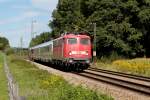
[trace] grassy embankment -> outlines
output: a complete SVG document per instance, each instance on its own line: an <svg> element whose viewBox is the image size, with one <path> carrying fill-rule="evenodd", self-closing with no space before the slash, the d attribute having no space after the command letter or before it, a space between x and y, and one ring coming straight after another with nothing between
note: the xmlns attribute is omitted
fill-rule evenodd
<svg viewBox="0 0 150 100"><path fill-rule="evenodd" d="M51 74L46 71L40 70L36 67L34 65L30 64L27 62L11 56L10 58L9 56L9 66L11 66L10 68L13 75L19 85L19 92L21 96L25 96L27 99L28 100L112 100L112 98L102 94L91 91L92 90L82 88L81 86L75 87L67 83L62 77L56 76Z"/></svg>
<svg viewBox="0 0 150 100"><path fill-rule="evenodd" d="M132 74L141 75L150 77L150 59L144 58L137 58L135 59L127 59L115 60L111 62L109 61L103 62L102 60L98 60L97 63L97 67L110 70L118 71Z"/></svg>
<svg viewBox="0 0 150 100"><path fill-rule="evenodd" d="M7 79L4 71L4 67L3 64L4 66L3 61L3 56L1 52L0 53L0 100L8 100L9 99L8 92Z"/></svg>

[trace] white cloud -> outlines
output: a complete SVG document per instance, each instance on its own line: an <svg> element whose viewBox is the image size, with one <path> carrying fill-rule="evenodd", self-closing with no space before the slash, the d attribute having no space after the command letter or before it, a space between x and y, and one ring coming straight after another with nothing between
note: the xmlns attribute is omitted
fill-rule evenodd
<svg viewBox="0 0 150 100"><path fill-rule="evenodd" d="M28 47L29 45L29 43L31 39L31 23L30 22L24 23L24 25L22 25L22 26L18 28L17 26L16 29L6 30L8 31L2 32L1 31L0 36L8 38L11 46L14 47L18 47L20 46L19 42L20 44L20 38L23 37L23 47ZM34 31L36 34L34 35L39 35L40 33L50 31L49 27L43 22L36 22L34 25Z"/></svg>
<svg viewBox="0 0 150 100"><path fill-rule="evenodd" d="M14 17L7 19L0 20L0 25L8 24L17 22L27 19L25 18L30 18L40 15L40 13L38 12L32 11L28 11L23 13L22 14L15 17Z"/></svg>
<svg viewBox="0 0 150 100"><path fill-rule="evenodd" d="M53 11L55 9L58 2L58 0L32 0L32 5L37 8L38 8L49 11Z"/></svg>

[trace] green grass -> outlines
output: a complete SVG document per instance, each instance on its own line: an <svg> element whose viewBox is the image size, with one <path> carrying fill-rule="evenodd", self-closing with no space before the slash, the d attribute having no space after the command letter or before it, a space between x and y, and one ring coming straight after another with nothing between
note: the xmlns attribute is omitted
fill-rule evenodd
<svg viewBox="0 0 150 100"><path fill-rule="evenodd" d="M1 52L0 53L0 100L8 100L9 99L8 92L7 79L4 71L3 62L3 56Z"/></svg>
<svg viewBox="0 0 150 100"><path fill-rule="evenodd" d="M80 86L76 87L69 84L61 77L57 76L51 74L46 71L40 70L36 67L34 65L30 64L27 62L17 58L15 58L12 56L10 57L9 58L9 63L10 69L16 81L19 85L19 94L27 98L27 100L113 100L112 98L107 96L103 94L97 93L91 90L83 88Z"/></svg>

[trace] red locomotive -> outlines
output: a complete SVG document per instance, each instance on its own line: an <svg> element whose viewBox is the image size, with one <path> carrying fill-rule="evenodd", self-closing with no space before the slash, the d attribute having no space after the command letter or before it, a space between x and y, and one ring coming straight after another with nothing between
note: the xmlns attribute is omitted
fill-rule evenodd
<svg viewBox="0 0 150 100"><path fill-rule="evenodd" d="M46 62L51 62L51 63L63 66L63 68L68 69L76 68L81 69L85 69L90 65L92 58L92 47L91 40L90 36L79 34L75 35L75 34L68 33L70 34L67 34L51 41L35 46L31 48L30 49L30 58L34 60L38 60Z"/></svg>

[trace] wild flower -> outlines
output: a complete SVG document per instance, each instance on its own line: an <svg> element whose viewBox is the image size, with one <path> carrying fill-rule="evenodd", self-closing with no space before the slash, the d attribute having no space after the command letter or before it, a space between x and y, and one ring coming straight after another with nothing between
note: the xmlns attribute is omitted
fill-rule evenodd
<svg viewBox="0 0 150 100"><path fill-rule="evenodd" d="M141 74L146 75L144 74L150 73L150 59L142 58L135 58L137 59L125 60L117 60L112 63L112 65L113 65L119 70L128 72L133 73Z"/></svg>

